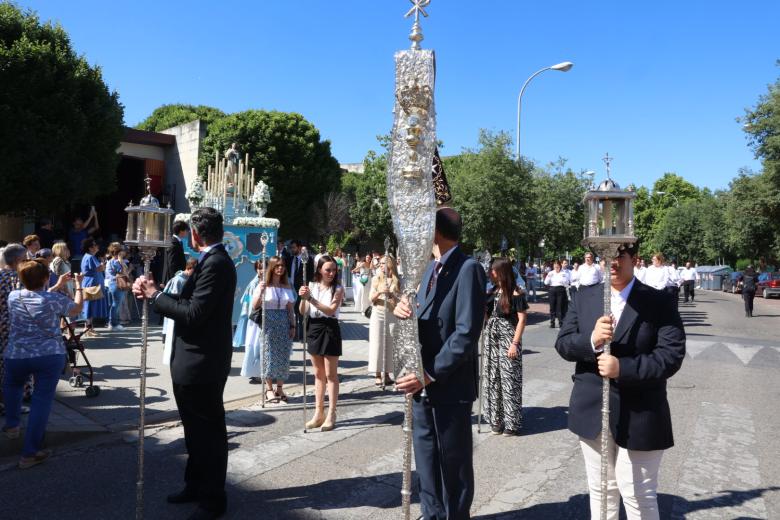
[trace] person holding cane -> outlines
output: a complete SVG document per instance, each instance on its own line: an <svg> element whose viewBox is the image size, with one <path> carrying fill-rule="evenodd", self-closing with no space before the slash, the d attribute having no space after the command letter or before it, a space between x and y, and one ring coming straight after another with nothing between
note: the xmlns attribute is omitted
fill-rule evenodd
<svg viewBox="0 0 780 520"><path fill-rule="evenodd" d="M673 447L671 416L666 393L666 381L678 371L685 356L685 334L682 321L668 293L655 290L635 278L633 269L637 245L622 245L618 256L610 260L612 316L602 316L603 285L598 284L581 288L561 327L555 346L562 358L576 363L573 388L570 400L568 428L579 437L585 463L590 493L591 519L598 519L601 506L601 406L602 377L610 378L610 433L608 441L607 518L617 520L621 496L629 520L659 519L657 496L658 474L664 450ZM611 354L602 353L602 347L608 341L611 345Z"/></svg>

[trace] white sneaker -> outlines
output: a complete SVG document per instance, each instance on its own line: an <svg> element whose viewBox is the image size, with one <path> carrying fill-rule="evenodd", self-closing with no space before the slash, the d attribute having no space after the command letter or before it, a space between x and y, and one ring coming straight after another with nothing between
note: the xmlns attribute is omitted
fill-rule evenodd
<svg viewBox="0 0 780 520"><path fill-rule="evenodd" d="M115 326L113 325L109 325L108 328L108 330L113 331L121 331L125 329L126 328L121 325L117 325Z"/></svg>

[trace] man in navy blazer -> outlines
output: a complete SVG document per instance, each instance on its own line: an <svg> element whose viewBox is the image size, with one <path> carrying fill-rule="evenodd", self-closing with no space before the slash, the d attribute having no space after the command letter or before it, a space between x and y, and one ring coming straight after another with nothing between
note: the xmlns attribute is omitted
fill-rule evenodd
<svg viewBox="0 0 780 520"><path fill-rule="evenodd" d="M450 207L437 210L434 244L435 261L431 263L424 274L419 290L417 315L424 373L424 386L414 373L397 379L397 389L414 395L413 412L413 434L416 468L419 479L422 518L442 520L469 519L474 490L471 408L477 396L478 374L478 342L484 318L486 277L483 268L474 260L462 252L458 246L462 225L460 215ZM394 312L401 319L409 319L412 313L407 301L403 298Z"/></svg>
<svg viewBox="0 0 780 520"><path fill-rule="evenodd" d="M198 520L217 518L225 512L227 501L225 490L228 450L223 393L231 366L232 346L232 306L237 280L235 267L223 245L223 217L214 208L201 208L192 213L191 241L202 254L193 273L184 285L180 295L163 294L156 288L154 282L141 277L135 282L133 290L136 295L149 298L155 311L174 320L174 343L171 361L171 372L174 396L182 422L188 457L185 472L185 488L179 492L169 495L167 499L170 503L198 502L200 507L188 518Z"/></svg>
<svg viewBox="0 0 780 520"><path fill-rule="evenodd" d="M671 415L666 393L666 381L679 370L685 355L685 334L680 316L669 294L646 285L633 277L635 246L623 246L619 256L611 261L612 289L612 316L602 316L604 287L602 283L581 288L561 327L555 346L562 358L576 363L569 409L568 425L570 430L579 436L588 475L592 519L599 517L601 498L600 458L602 377L610 377L610 425L608 481L608 518L617 520L621 495L629 518L659 518L656 492L658 472L663 451L673 446ZM611 341L611 355L602 352L605 341Z"/></svg>

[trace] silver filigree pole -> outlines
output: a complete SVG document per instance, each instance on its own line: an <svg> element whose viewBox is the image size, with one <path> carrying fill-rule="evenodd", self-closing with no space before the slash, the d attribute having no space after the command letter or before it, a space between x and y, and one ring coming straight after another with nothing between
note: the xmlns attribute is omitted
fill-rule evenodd
<svg viewBox="0 0 780 520"><path fill-rule="evenodd" d="M417 290L429 261L433 245L436 206L432 170L436 142L434 97L435 57L432 50L420 50L419 42L423 39L419 24L419 15L427 16L424 10L431 0L411 0L413 6L405 16L415 15L415 22L410 39L412 43L411 50L400 51L395 54L396 70L394 120L388 165L387 186L388 202L398 243L398 259L403 265L404 275L400 280L400 291L408 302L413 315L408 319L398 321L394 349L394 371L396 378L413 373L422 384L424 377L418 331L417 308ZM411 516L412 417L412 394L405 395L403 433L402 513L405 520Z"/></svg>
<svg viewBox="0 0 780 520"><path fill-rule="evenodd" d="M309 307L310 303L304 307L306 310L306 314L302 315L302 322L303 326L302 337L302 349L303 371L303 388L302 403L304 428L303 432L307 434L306 422L307 424L307 381L307 330ZM308 266L309 254L307 249L303 248L300 255L302 266L302 274L303 286L308 286L307 268Z"/></svg>
<svg viewBox="0 0 780 520"><path fill-rule="evenodd" d="M261 294L261 338L262 342L261 347L261 365L260 369L262 380L262 389L261 406L265 409L267 388L266 387L266 374L264 373L265 361L265 353L268 349L266 343L266 306L265 302L266 298L265 291L269 288L265 286ZM269 233L263 232L260 236L260 240L262 247L262 257L261 262L263 267L262 272L262 278L259 283L265 284L268 279L266 258L267 244L269 240ZM274 276L272 272L271 279Z"/></svg>
<svg viewBox="0 0 780 520"><path fill-rule="evenodd" d="M588 218L582 245L591 249L595 254L606 262L606 270L603 288L603 316L611 316L611 261L628 247L636 243L637 239L633 234L633 211L632 202L636 195L632 190L624 191L610 178L610 164L612 159L608 155L604 158L607 168L608 178L595 189L587 192L584 199ZM601 433L600 502L600 519L606 520L608 508L608 486L611 380L607 377L602 377ZM611 342L604 342L602 355L611 356Z"/></svg>
<svg viewBox="0 0 780 520"><path fill-rule="evenodd" d="M384 239L385 255L384 284L385 288L383 316L383 326L381 344L381 366L380 377L382 378L381 387L383 393L386 389L386 382L387 378L386 365L387 340L388 326L388 304L387 299L390 286L388 274L389 274L389 270L387 264L391 242L389 236Z"/></svg>
<svg viewBox="0 0 780 520"><path fill-rule="evenodd" d="M148 298L144 298L143 302L142 319L142 339L140 369L139 408L138 443L138 463L136 493L136 520L143 520L144 516L144 450L145 416L146 379L149 311L149 302ZM152 260L156 254L156 248L152 247L142 247L140 250L144 264L144 277L148 278L151 272L150 265Z"/></svg>

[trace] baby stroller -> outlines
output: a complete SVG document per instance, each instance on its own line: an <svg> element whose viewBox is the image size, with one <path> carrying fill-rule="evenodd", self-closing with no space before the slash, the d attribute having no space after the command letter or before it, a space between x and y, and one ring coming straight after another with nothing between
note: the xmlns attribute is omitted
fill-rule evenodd
<svg viewBox="0 0 780 520"><path fill-rule="evenodd" d="M82 336L92 328L88 328L79 334L76 330L78 326L84 326L84 320L74 321L62 318L62 333L66 348L67 359L72 371L72 375L69 379L69 386L76 388L80 388L84 386L84 374L82 370L86 369L87 373L88 384L85 389L85 395L88 397L96 397L100 392L100 387L94 384L93 375L94 377L93 369L85 353L85 348L81 340ZM79 358L83 360L84 365L79 365Z"/></svg>

